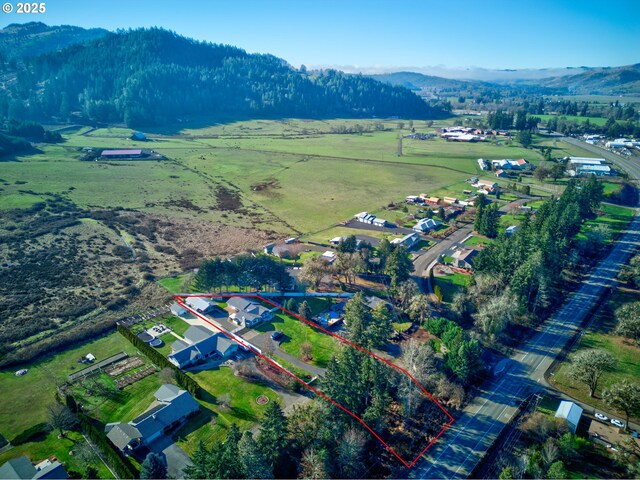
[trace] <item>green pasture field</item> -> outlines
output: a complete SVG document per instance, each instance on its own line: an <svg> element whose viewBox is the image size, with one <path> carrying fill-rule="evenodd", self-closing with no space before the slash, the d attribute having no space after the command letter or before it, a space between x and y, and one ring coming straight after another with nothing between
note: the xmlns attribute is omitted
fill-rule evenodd
<svg viewBox="0 0 640 480"><path fill-rule="evenodd" d="M563 141L556 137L551 137L540 135L533 135L533 145L537 147L551 147L552 151L551 154L553 158L562 158L566 156L574 156L592 158L598 157L592 152L590 152L580 147Z"/></svg>
<svg viewBox="0 0 640 480"><path fill-rule="evenodd" d="M602 203L600 209L599 209L601 213L595 218L584 222L577 236L578 239L585 239L584 233L598 224L607 226L610 230L612 234L612 241L625 229L633 217L634 209L630 208L606 203Z"/></svg>
<svg viewBox="0 0 640 480"><path fill-rule="evenodd" d="M88 365L79 364L77 360L88 353L92 353L98 361L120 352L125 352L132 356L137 354L135 349L128 340L115 332L109 335L93 341L88 342L49 357L44 358L24 367L29 369L27 375L16 377L13 370L6 370L0 371L0 395L4 407L0 411L0 433L8 439L13 438L29 427L47 420L47 408L54 400L56 385L64 383L68 375L83 368ZM23 413L29 411L29 416Z"/></svg>
<svg viewBox="0 0 640 480"><path fill-rule="evenodd" d="M403 157L397 157L398 135L409 133L408 120L381 120L386 130L357 134L340 134L330 133L335 126L374 125L380 120L316 120L284 119L222 123L200 128L184 125L180 131L170 128L166 131L176 134L149 133L150 142L130 141L131 130L123 128L71 129L63 131L64 144L41 146L41 153L19 157L16 162L4 162L0 195L0 208L25 207L43 199L48 193L61 194L83 207L123 207L151 213L188 217L237 226L253 226L250 216L260 218L260 227L283 233L310 234L330 227L364 210L376 212L389 203L400 201L410 194L429 193L462 195L466 179L480 173L476 158L525 158L536 165L542 158L537 151L523 148L517 144L465 143L448 142L438 138L424 141L403 139ZM80 161L81 147L110 148L149 148L168 156L168 161ZM216 192L222 185L240 192L246 213L222 212L216 209ZM414 121L417 131L427 131L426 122ZM199 210L180 208L185 201L193 203ZM459 119L451 119L437 126L459 122ZM396 126L402 122L406 125L401 132Z"/></svg>
<svg viewBox="0 0 640 480"><path fill-rule="evenodd" d="M227 367L222 367L214 369L197 371L190 374L206 392L205 398L200 401L202 405L200 413L186 423L176 434L180 446L190 455L194 454L200 441L204 441L207 446L224 441L231 424L236 424L243 431L253 427L261 419L267 405L261 406L256 403L256 398L261 395L265 395L272 401L280 401L278 394L270 388L258 383L252 383L240 377L235 376L233 370ZM226 409L218 404L223 395L229 395L230 408Z"/></svg>
<svg viewBox="0 0 640 480"><path fill-rule="evenodd" d="M563 118L569 121L574 121L578 123L585 123L588 119L591 124L599 126L603 126L607 122L607 118L601 117L585 117L573 115L555 115L546 114L542 115L531 115L540 119L544 124L552 118L556 118L560 119Z"/></svg>

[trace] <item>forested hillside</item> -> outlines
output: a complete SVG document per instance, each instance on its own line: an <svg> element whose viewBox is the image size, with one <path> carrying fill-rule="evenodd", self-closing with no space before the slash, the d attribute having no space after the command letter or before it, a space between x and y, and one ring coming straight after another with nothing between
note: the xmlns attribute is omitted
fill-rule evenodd
<svg viewBox="0 0 640 480"><path fill-rule="evenodd" d="M540 83L546 86L554 88L558 90L562 89L571 94L635 94L640 93L640 64L636 64L625 66L599 69L582 73L577 75L559 77L555 77L543 80Z"/></svg>
<svg viewBox="0 0 640 480"><path fill-rule="evenodd" d="M335 116L355 117L394 116L417 118L437 117L443 114L442 110L432 107L407 89L383 84L366 77L349 75L334 71L310 72L294 69L283 60L270 55L250 54L236 47L195 41L165 30L156 28L111 33L102 38L29 59L17 67L17 82L9 83L0 100L0 113L11 118L40 120L54 117L63 120L79 115L94 122L124 122L130 126L159 125L192 115L285 116L310 117Z"/></svg>
<svg viewBox="0 0 640 480"><path fill-rule="evenodd" d="M9 60L16 60L26 57L36 56L53 51L62 49L72 44L96 39L105 36L109 31L99 28L85 29L78 27L66 25L58 26L48 26L40 22L30 22L23 24L11 24L0 30L0 55Z"/></svg>

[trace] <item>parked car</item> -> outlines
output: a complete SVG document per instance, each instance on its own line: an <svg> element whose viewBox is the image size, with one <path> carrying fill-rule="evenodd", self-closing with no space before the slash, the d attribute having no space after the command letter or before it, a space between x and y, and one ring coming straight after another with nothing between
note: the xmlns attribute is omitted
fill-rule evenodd
<svg viewBox="0 0 640 480"><path fill-rule="evenodd" d="M16 377L17 376L22 376L28 373L28 369L21 369L15 372Z"/></svg>
<svg viewBox="0 0 640 480"><path fill-rule="evenodd" d="M598 419L602 421L607 421L608 419L608 417L601 413L595 413L595 417Z"/></svg>
<svg viewBox="0 0 640 480"><path fill-rule="evenodd" d="M622 421L615 419L611 419L610 422L614 425L618 427L623 428L625 427L625 425Z"/></svg>
<svg viewBox="0 0 640 480"><path fill-rule="evenodd" d="M283 337L284 335L285 334L281 331L276 331L271 334L271 339L273 340L277 340Z"/></svg>

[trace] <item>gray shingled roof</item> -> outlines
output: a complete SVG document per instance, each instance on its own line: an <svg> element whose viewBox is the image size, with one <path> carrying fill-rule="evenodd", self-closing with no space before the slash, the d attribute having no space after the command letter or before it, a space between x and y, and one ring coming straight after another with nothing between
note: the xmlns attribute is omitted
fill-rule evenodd
<svg viewBox="0 0 640 480"><path fill-rule="evenodd" d="M188 328L184 334L183 337L195 344L207 338L211 337L215 333L207 328L201 325L193 325Z"/></svg>
<svg viewBox="0 0 640 480"><path fill-rule="evenodd" d="M128 423L119 422L119 424L113 425L107 434L107 436L112 443L118 448L122 450L134 440L142 437L141 432L134 426Z"/></svg>
<svg viewBox="0 0 640 480"><path fill-rule="evenodd" d="M27 456L22 456L8 461L0 467L0 479L31 479L37 473L35 468Z"/></svg>

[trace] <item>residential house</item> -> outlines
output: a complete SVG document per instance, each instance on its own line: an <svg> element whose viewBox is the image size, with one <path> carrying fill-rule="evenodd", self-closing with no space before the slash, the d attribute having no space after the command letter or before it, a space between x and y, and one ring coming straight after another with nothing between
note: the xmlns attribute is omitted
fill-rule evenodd
<svg viewBox="0 0 640 480"><path fill-rule="evenodd" d="M199 410L200 405L188 392L170 384L164 384L154 394L155 400L151 405L149 409L128 423L120 422L106 424L105 429L106 436L119 450L126 454L130 454L143 445L148 445L162 436L180 425Z"/></svg>
<svg viewBox="0 0 640 480"><path fill-rule="evenodd" d="M566 420L570 431L574 434L575 433L583 412L582 408L573 402L567 401L561 401L559 406L555 414L555 418L562 418Z"/></svg>
<svg viewBox="0 0 640 480"><path fill-rule="evenodd" d="M453 197L446 197L446 195L443 199L443 202L446 204L452 205L453 204L457 204L459 200Z"/></svg>
<svg viewBox="0 0 640 480"><path fill-rule="evenodd" d="M386 220L379 218L374 218L373 222L371 223L375 226L382 227L386 227L390 225Z"/></svg>
<svg viewBox="0 0 640 480"><path fill-rule="evenodd" d="M336 258L336 253L333 251L327 250L319 257L325 261L330 264L334 262Z"/></svg>
<svg viewBox="0 0 640 480"><path fill-rule="evenodd" d="M411 204L416 203L420 203L422 202L419 196L415 195L410 195L405 198L405 202Z"/></svg>
<svg viewBox="0 0 640 480"><path fill-rule="evenodd" d="M263 247L263 253L265 253L267 255L271 255L275 246L275 243L269 243Z"/></svg>
<svg viewBox="0 0 640 480"><path fill-rule="evenodd" d="M501 178L508 178L508 175L506 171L501 169L499 169L495 171L495 176Z"/></svg>
<svg viewBox="0 0 640 480"><path fill-rule="evenodd" d="M185 299L185 303L192 308L197 311L203 314L209 313L210 311L214 310L217 305L215 302L208 298L191 296Z"/></svg>
<svg viewBox="0 0 640 480"><path fill-rule="evenodd" d="M247 327L252 327L264 321L270 321L273 317L272 311L258 303L242 297L232 297L228 300L227 305L232 312L229 318L235 323Z"/></svg>
<svg viewBox="0 0 640 480"><path fill-rule="evenodd" d="M171 345L172 352L168 357L170 362L182 369L187 368L205 360L212 358L217 358L221 360L225 360L238 351L238 344L222 333L215 333L203 326L199 325L193 325L184 333L183 337L185 341L178 340Z"/></svg>
<svg viewBox="0 0 640 480"><path fill-rule="evenodd" d="M22 456L6 461L0 468L0 479L19 479L23 480L32 479L67 479L69 476L64 467L59 461L47 459L35 465L30 460L27 456Z"/></svg>
<svg viewBox="0 0 640 480"><path fill-rule="evenodd" d="M414 231L419 232L426 232L436 228L441 225L441 222L437 220L428 218L420 219L417 224L413 228Z"/></svg>
<svg viewBox="0 0 640 480"><path fill-rule="evenodd" d="M171 304L170 310L173 315L180 317L188 313L188 311L181 305L177 303L176 303L172 305Z"/></svg>
<svg viewBox="0 0 640 480"><path fill-rule="evenodd" d="M491 170L491 167L488 160L486 160L481 158L477 160L478 164L482 171L483 170Z"/></svg>
<svg viewBox="0 0 640 480"><path fill-rule="evenodd" d="M515 226L510 226L506 228L506 233L507 235L511 235L517 231L518 227L517 225L513 225Z"/></svg>
<svg viewBox="0 0 640 480"><path fill-rule="evenodd" d="M348 236L339 236L331 239L329 241L330 244L337 246L339 245L348 239ZM362 242L361 240L356 238L356 248L359 248Z"/></svg>
<svg viewBox="0 0 640 480"><path fill-rule="evenodd" d="M461 249L454 252L452 256L454 260L454 265L459 268L469 269L473 269L474 257L478 254L478 250L468 249Z"/></svg>
<svg viewBox="0 0 640 480"><path fill-rule="evenodd" d="M390 311L393 310L393 305L386 301L374 296L366 296L362 298L365 306L372 310L380 305L384 305L385 308Z"/></svg>
<svg viewBox="0 0 640 480"><path fill-rule="evenodd" d="M416 233L412 233L400 238L392 239L391 244L395 245L399 245L407 249L409 249L414 246L420 242L420 235Z"/></svg>

